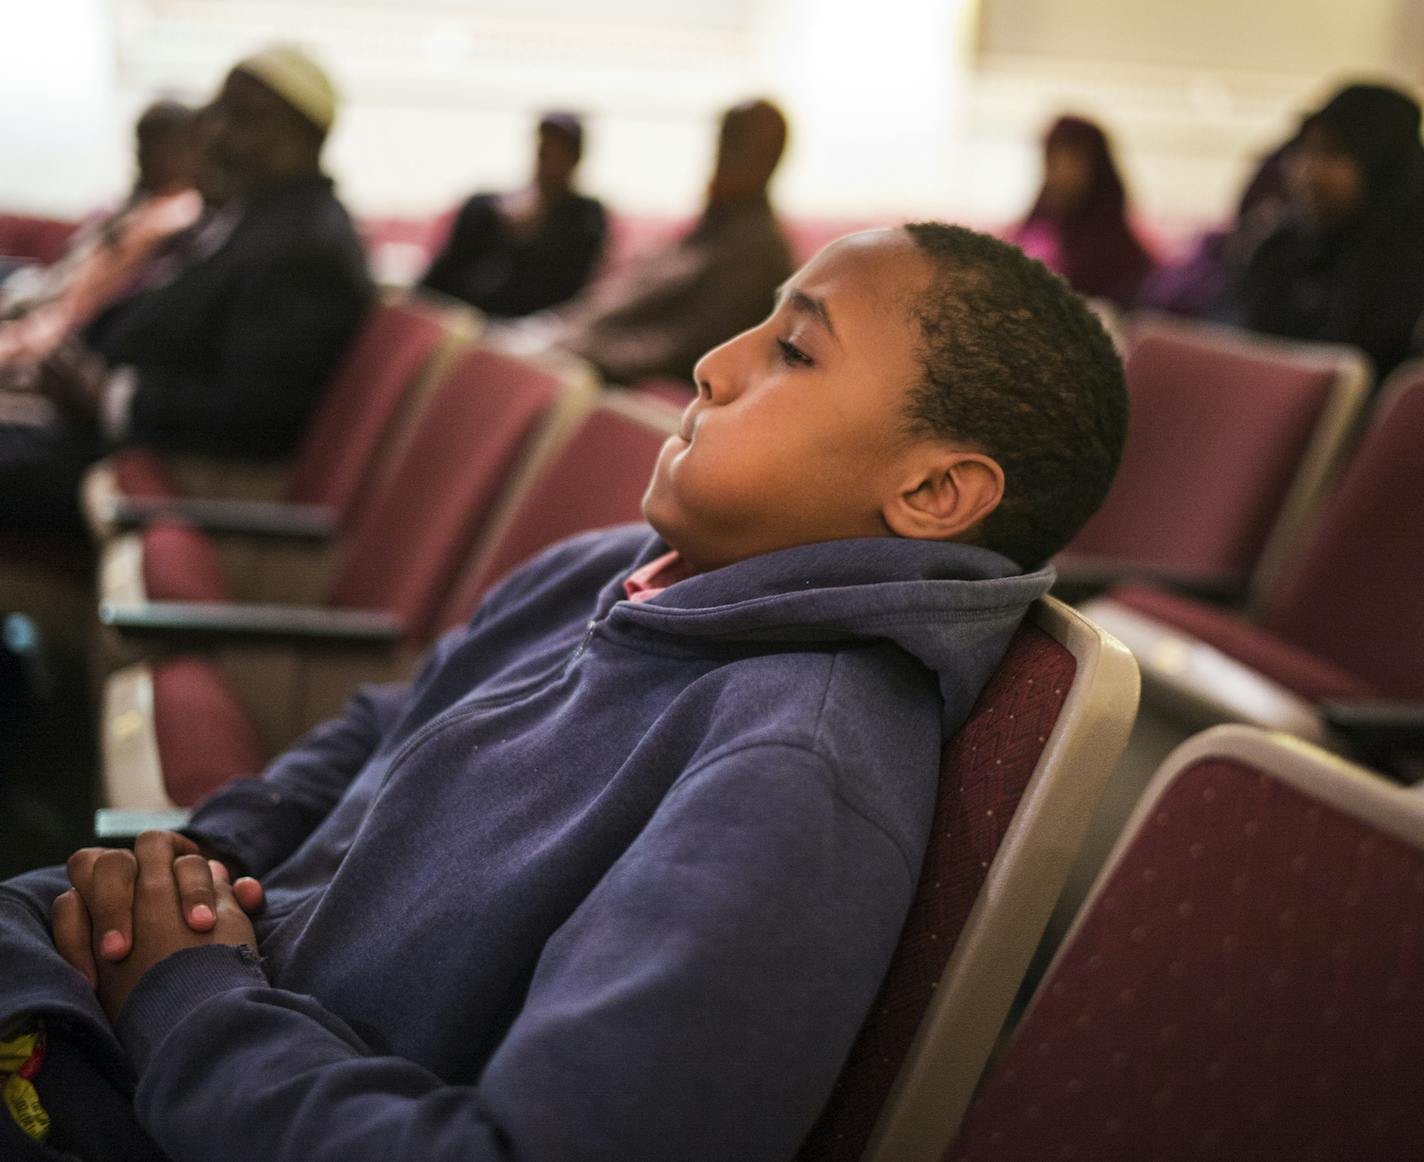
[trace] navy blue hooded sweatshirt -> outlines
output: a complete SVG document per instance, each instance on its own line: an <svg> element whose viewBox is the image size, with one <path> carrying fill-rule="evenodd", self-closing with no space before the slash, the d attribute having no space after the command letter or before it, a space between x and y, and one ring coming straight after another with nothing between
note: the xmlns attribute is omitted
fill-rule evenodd
<svg viewBox="0 0 1424 1162"><path fill-rule="evenodd" d="M962 721L1026 609L1050 582L978 547L888 538L841 541L782 550L681 581L644 603L624 600L622 579L667 548L644 527L587 535L552 549L493 592L466 629L444 638L411 687L367 689L265 773L222 789L196 813L190 831L262 878L270 901L255 923L262 959L223 945L178 952L144 975L118 1019L118 1045L81 977L56 959L44 921L63 873L39 872L0 887L0 1016L39 1011L92 1035L92 1054L119 1075L133 1062L138 1119L175 1162L368 1160L749 1160L790 1158L816 1118L884 974L914 889L935 798L940 741Z"/></svg>

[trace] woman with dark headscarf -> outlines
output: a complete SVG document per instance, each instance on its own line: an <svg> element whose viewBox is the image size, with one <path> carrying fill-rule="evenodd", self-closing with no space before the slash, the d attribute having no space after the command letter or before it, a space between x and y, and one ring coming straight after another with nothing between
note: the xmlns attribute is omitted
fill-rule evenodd
<svg viewBox="0 0 1424 1162"><path fill-rule="evenodd" d="M1125 191L1105 133L1098 125L1077 116L1060 116L1044 138L1044 183L1029 215L1011 234L1011 240L1061 274L1080 294L1108 299L1120 306L1130 305L1140 285L1153 266L1152 257L1128 224Z"/></svg>
<svg viewBox="0 0 1424 1162"><path fill-rule="evenodd" d="M1323 107L1306 117L1285 159L1289 207L1279 226L1261 241L1215 313L1223 320L1284 337L1351 343L1367 352L1381 378L1407 355L1412 330L1424 309L1424 150L1420 138L1420 106L1406 94L1387 86L1355 84L1338 91Z"/></svg>

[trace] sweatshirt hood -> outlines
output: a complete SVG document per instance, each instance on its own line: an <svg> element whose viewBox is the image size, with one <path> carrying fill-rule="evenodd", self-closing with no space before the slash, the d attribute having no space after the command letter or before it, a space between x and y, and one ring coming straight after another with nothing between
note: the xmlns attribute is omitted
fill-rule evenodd
<svg viewBox="0 0 1424 1162"><path fill-rule="evenodd" d="M803 642L892 641L937 675L943 700L943 726L948 733L962 724L982 686L1002 658L1010 638L1032 602L1046 593L1055 576L1051 567L1025 574L1005 556L977 546L886 537L839 540L776 551L681 580L650 600L637 603L623 599L622 575L604 590L598 607L613 629L627 625L675 636L721 642ZM653 534L639 553L638 566L667 551L667 546Z"/></svg>

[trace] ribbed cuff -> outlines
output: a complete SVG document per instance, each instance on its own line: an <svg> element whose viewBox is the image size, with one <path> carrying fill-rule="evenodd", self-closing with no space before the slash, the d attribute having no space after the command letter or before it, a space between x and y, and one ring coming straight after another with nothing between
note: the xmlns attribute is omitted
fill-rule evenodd
<svg viewBox="0 0 1424 1162"><path fill-rule="evenodd" d="M142 1073L150 1056L172 1029L190 1011L212 997L238 989L269 986L257 953L247 945L237 946L215 944L182 950L159 962L139 979L115 1022L115 1029L136 1070Z"/></svg>

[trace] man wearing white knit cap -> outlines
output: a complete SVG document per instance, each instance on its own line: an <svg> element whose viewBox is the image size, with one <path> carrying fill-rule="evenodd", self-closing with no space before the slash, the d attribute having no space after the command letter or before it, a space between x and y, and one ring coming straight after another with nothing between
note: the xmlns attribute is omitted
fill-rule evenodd
<svg viewBox="0 0 1424 1162"><path fill-rule="evenodd" d="M59 423L26 429L0 423L0 531L84 535L77 505L78 481L87 463L113 445L131 443L233 459L267 459L288 455L299 440L319 395L370 303L371 289L359 240L319 163L321 150L338 108L337 93L323 70L298 49L282 46L260 51L233 66L214 100L202 113L205 153L198 183L209 208L194 228L178 236L130 296L94 320L78 344L62 349L43 366L36 387L56 405Z"/></svg>

